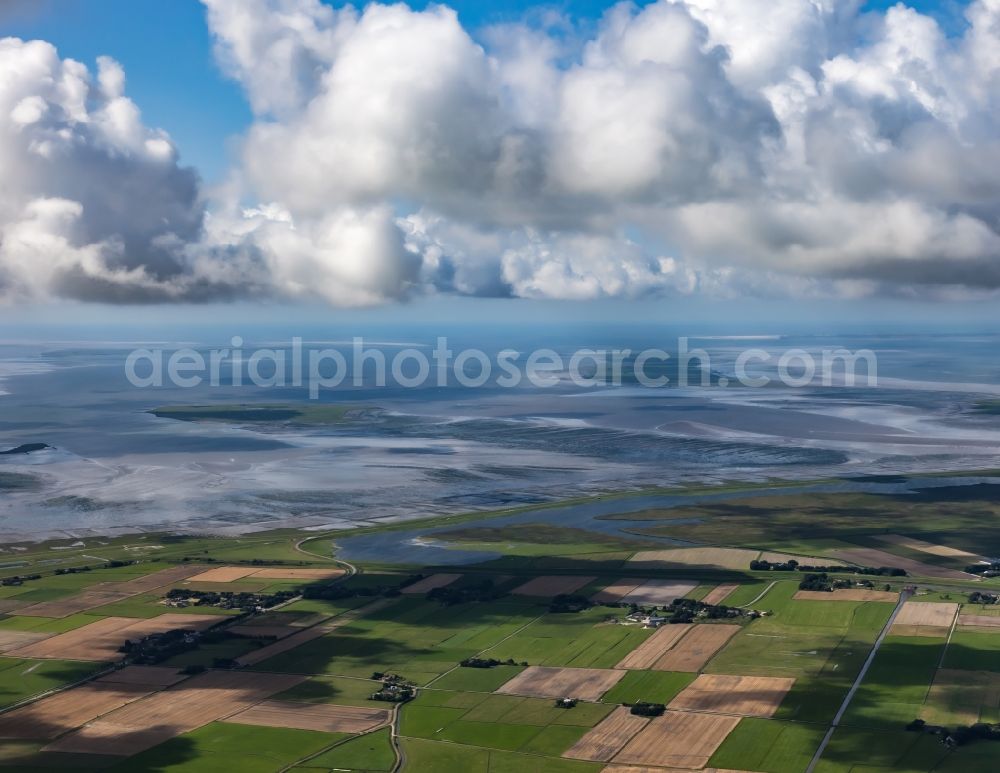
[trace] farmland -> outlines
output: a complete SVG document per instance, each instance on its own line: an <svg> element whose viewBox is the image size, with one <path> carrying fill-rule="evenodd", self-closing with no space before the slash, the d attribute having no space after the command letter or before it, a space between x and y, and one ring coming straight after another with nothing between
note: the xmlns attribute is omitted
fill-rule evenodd
<svg viewBox="0 0 1000 773"><path fill-rule="evenodd" d="M330 535L283 531L227 538L157 536L19 546L18 566L0 570L0 577L37 572L35 579L0 587L0 770L41 771L71 767L89 771L334 771L599 771L606 765L647 769L800 773L806 770L877 641L878 649L816 764L815 771L992 771L1000 761L1000 744L983 739L948 749L934 732L906 730L915 720L943 729L1000 721L1000 607L987 600L1000 581L963 572L976 547L936 523L933 529L909 529L905 517L882 536L867 532L848 514L839 533L812 537L794 530L784 539L764 538L771 526L747 519L761 506L759 494L748 504L690 525L704 537L712 519L751 525L700 547L662 548L578 530L527 528L505 556L458 567L343 562ZM771 563L815 561L839 587L833 590L802 589L804 571L749 568L759 557ZM849 557L888 554L927 573L877 576L859 574ZM456 546L478 543L503 551L511 527L493 527L485 519L478 539L476 520L464 521ZM198 594L244 593L276 605L272 608L227 608L198 603ZM152 640L169 633L177 640L153 661L135 664L124 641ZM672 528L663 513L648 513L641 530ZM558 550L546 555L544 540L558 537Z"/></svg>

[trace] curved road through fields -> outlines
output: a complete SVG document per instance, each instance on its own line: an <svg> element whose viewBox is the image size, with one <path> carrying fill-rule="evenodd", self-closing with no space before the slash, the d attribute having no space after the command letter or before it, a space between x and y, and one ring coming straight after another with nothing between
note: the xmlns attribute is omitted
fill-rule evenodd
<svg viewBox="0 0 1000 773"><path fill-rule="evenodd" d="M898 602L885 625L881 631L859 673L832 722L828 730L805 772L812 773L820 760L826 748L875 658L880 647L903 605L913 594L913 590L902 590Z"/></svg>

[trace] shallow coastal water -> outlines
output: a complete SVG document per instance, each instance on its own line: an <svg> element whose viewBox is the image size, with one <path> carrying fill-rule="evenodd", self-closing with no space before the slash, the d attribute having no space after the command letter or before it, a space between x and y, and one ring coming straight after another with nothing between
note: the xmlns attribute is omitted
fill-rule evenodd
<svg viewBox="0 0 1000 773"><path fill-rule="evenodd" d="M819 478L1000 467L1000 417L976 411L976 403L1000 393L1000 375L992 355L1000 340L988 337L772 338L752 343L778 352L783 348L866 347L878 352L880 387L745 388L583 388L564 383L553 389L347 387L323 393L323 402L365 407L358 417L342 423L315 425L275 422L191 422L153 416L148 411L162 405L307 402L305 389L243 386L137 389L125 380L124 359L135 344L3 344L0 353L0 449L41 441L55 448L24 456L0 457L0 532L5 538L163 528L209 530L226 533L285 525L340 528L425 516L553 501L592 493L733 480L814 480ZM696 342L712 353L713 373L728 374L742 343L714 337ZM589 519L588 511L573 507L565 519ZM565 349L594 344L582 339L563 344ZM27 477L34 486L3 485Z"/></svg>

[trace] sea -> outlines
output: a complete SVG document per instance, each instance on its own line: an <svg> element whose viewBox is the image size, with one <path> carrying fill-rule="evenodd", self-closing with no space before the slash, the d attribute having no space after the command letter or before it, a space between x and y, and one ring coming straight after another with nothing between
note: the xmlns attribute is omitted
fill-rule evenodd
<svg viewBox="0 0 1000 773"><path fill-rule="evenodd" d="M967 472L1000 468L1000 335L839 334L698 335L698 331L561 329L451 330L444 344L451 358L468 351L458 370L438 371L432 352L442 347L437 330L408 328L361 335L367 359L335 385L339 358L350 367L359 348L352 331L234 335L220 330L201 340L14 339L0 342L0 453L0 470L0 539L5 541L162 531L232 534L282 527L343 530L428 516L538 505L598 494L644 492L740 482L853 480L934 471ZM292 420L280 411L275 419L182 421L152 413L162 406L336 406L345 409L343 421ZM181 385L166 372L171 358L183 351L179 378L190 377L194 362L228 351L216 377ZM855 379L807 366L838 350L867 353ZM498 384L500 352L518 353L519 383ZM606 353L626 351L623 378L598 368ZM295 377L294 358L316 362L325 382ZM668 380L654 385L638 382L635 369L637 353L647 352L642 374ZM528 379L527 356L534 351L540 364ZM482 381L484 357L491 365L491 378ZM747 385L743 373L769 383ZM420 373L420 356L430 363L429 373ZM153 379L157 357L165 371Z"/></svg>

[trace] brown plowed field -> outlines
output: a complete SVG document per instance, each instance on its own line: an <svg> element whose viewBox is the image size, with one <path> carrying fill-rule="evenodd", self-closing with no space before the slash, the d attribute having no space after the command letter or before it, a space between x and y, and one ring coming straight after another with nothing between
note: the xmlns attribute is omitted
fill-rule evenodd
<svg viewBox="0 0 1000 773"><path fill-rule="evenodd" d="M614 757L614 762L671 767L686 769L702 769L740 720L737 716L668 711L664 715L654 718Z"/></svg>
<svg viewBox="0 0 1000 773"><path fill-rule="evenodd" d="M591 761L606 762L611 760L631 738L644 728L649 721L647 718L632 715L629 708L623 706L617 708L601 722L589 731L574 745L561 756L570 758Z"/></svg>
<svg viewBox="0 0 1000 773"><path fill-rule="evenodd" d="M364 707L342 706L330 704L302 703L283 701L265 701L226 718L227 722L259 726L291 728L324 732L358 733L367 731L387 723L390 716L389 711Z"/></svg>
<svg viewBox="0 0 1000 773"><path fill-rule="evenodd" d="M694 626L690 624L663 625L618 663L616 667L625 669L642 670L651 669L663 654L675 646L687 632Z"/></svg>
<svg viewBox="0 0 1000 773"><path fill-rule="evenodd" d="M768 718L774 715L784 698L795 682L794 678L718 675L701 674L687 687L678 694L669 705L671 709L709 712Z"/></svg>
<svg viewBox="0 0 1000 773"><path fill-rule="evenodd" d="M625 676L626 671L616 670L580 668L565 668L532 666L527 668L499 688L497 693L546 698L558 698L569 697L592 701L596 701L606 692Z"/></svg>
<svg viewBox="0 0 1000 773"><path fill-rule="evenodd" d="M196 676L176 686L148 696L101 717L45 747L43 751L125 756L131 756L179 735L244 710L274 694L290 689L304 680L303 676L278 674L214 671Z"/></svg>
<svg viewBox="0 0 1000 773"><path fill-rule="evenodd" d="M717 624L697 624L672 648L665 653L652 667L656 670L691 672L700 671L708 662L740 629L739 625Z"/></svg>

